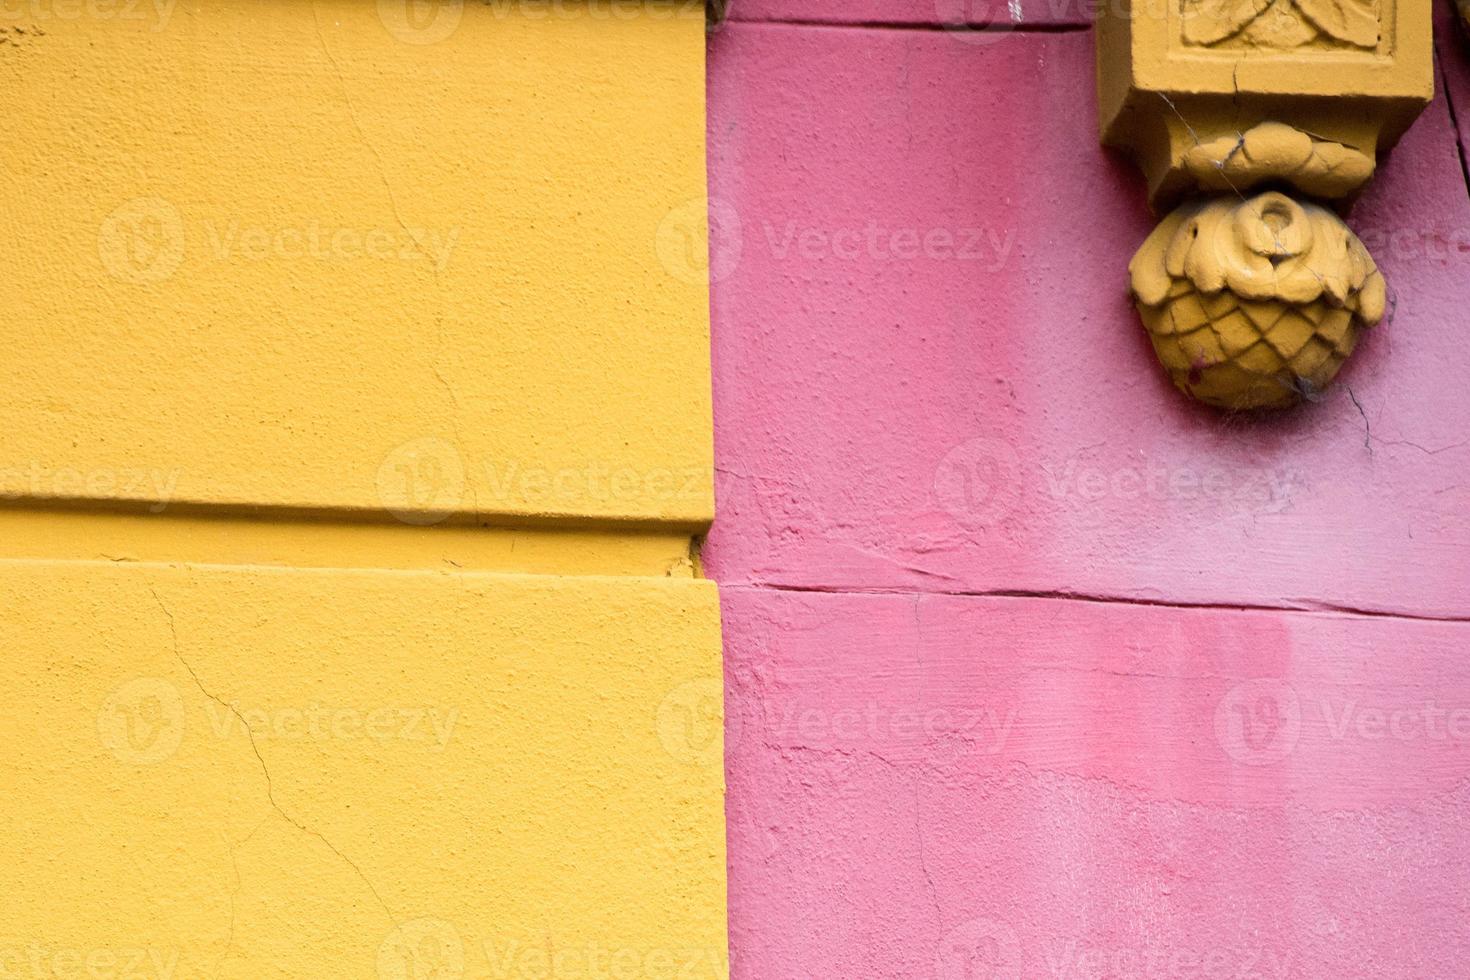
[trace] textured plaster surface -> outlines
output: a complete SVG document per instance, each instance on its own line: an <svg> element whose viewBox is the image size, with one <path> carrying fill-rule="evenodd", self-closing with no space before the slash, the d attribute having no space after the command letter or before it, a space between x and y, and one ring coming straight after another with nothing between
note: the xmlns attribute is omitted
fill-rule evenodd
<svg viewBox="0 0 1470 980"><path fill-rule="evenodd" d="M718 612L713 584L686 580L130 565L0 562L0 606L7 616L0 743L9 747L0 820L0 963L10 976L80 976L108 956L157 958L126 977L418 977L570 976L617 956L641 968L666 956L694 966L688 976L723 977L725 926L718 718L680 718L678 692L718 686Z"/></svg>
<svg viewBox="0 0 1470 980"><path fill-rule="evenodd" d="M727 940L719 610L714 584L698 579L690 541L712 515L708 316L705 240L704 13L671 5L449 4L205 0L175 4L19 4L0 16L0 112L5 128L0 253L7 257L0 462L0 977L258 978L726 977Z"/></svg>
<svg viewBox="0 0 1470 980"><path fill-rule="evenodd" d="M712 45L711 178L725 259L715 289L720 515L704 557L721 581L807 588L1087 594L1150 601L1304 608L1340 607L1447 619L1470 614L1470 402L1463 389L1470 353L1458 330L1470 268L1470 208L1447 102L1442 95L1407 134L1349 219L1381 266L1393 295L1392 320L1371 331L1324 401L1265 424L1225 419L1180 397L1156 363L1126 295L1125 264L1153 224L1129 165L1096 146L1088 35L1015 33L977 49L938 32L732 24ZM950 111L961 92L970 111L961 126Z"/></svg>
<svg viewBox="0 0 1470 980"><path fill-rule="evenodd" d="M1380 263L1397 303L1325 400L1267 425L1226 420L1182 399L1158 368L1126 295L1124 266L1152 225L1139 176L1096 146L1092 40L1086 33L1006 32L979 46L945 31L879 28L867 8L852 29L733 22L711 45L711 154L718 519L702 556L721 586L725 628L733 976L755 980L827 978L1447 977L1464 972L1470 897L1455 862L1470 842L1470 482L1470 401L1463 390L1470 354L1459 333L1470 270L1470 210L1450 103L1441 95L1406 136L1348 220ZM812 3L781 6L788 22L841 17Z"/></svg>
<svg viewBox="0 0 1470 980"><path fill-rule="evenodd" d="M1096 4L1090 0L860 0L839 4L818 3L811 0L734 0L730 16L737 20L858 26L869 25L907 26L921 29L979 27L1023 30L1032 25L1044 27L1067 26L1083 27L1090 23ZM971 43L988 43L987 39L973 39Z"/></svg>
<svg viewBox="0 0 1470 980"><path fill-rule="evenodd" d="M1456 858L1470 843L1470 627L1459 623L1418 623L1340 615L1157 608L1129 604L927 595L800 594L724 586L728 706L732 947L736 978L1009 978L1420 978L1457 976L1470 943L1470 892Z"/></svg>
<svg viewBox="0 0 1470 980"><path fill-rule="evenodd" d="M57 472L163 474L173 502L515 516L542 514L706 523L711 515L707 295L703 268L678 264L688 240L702 240L704 113L703 10L630 4L611 17L607 5L448 4L256 1L165 4L166 13L66 16L38 3L7 17L0 52L0 109L7 126L0 252L10 257L8 356L0 366L12 462L0 468L0 494L34 494L37 471L45 496L157 500L150 480L58 481Z"/></svg>
<svg viewBox="0 0 1470 980"><path fill-rule="evenodd" d="M1470 141L1470 37L1470 29L1458 22L1447 4L1440 3L1435 7L1435 48L1438 73L1435 83L1444 90L1460 140L1462 165L1465 169L1466 188L1470 190L1470 166L1466 166L1467 155L1463 147Z"/></svg>

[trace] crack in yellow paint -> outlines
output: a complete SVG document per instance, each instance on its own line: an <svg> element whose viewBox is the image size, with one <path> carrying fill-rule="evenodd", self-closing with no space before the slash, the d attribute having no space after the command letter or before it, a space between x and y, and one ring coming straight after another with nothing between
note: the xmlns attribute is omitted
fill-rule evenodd
<svg viewBox="0 0 1470 980"><path fill-rule="evenodd" d="M700 577L697 541L714 515L707 271L683 260L708 237L705 221L704 14L699 5L623 2L612 17L574 0L547 17L522 4L401 4L396 0L205 0L157 8L161 23L92 14L14 28L0 107L17 138L1 147L10 210L32 217L0 226L0 252L15 257L0 379L7 438L0 464L0 598L8 647L1 661L0 972L19 954L50 966L126 953L160 978L557 976L616 957L623 973L726 978L722 680L718 592Z"/></svg>

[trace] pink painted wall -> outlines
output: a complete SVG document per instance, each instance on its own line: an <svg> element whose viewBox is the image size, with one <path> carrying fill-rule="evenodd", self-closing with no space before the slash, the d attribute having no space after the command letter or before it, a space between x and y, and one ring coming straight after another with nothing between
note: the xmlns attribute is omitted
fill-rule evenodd
<svg viewBox="0 0 1470 980"><path fill-rule="evenodd" d="M897 25L919 28L935 25L948 28L961 28L968 25L1025 29L1035 26L1084 25L1090 22L1090 14L1103 0L846 0L840 3L817 0L736 0L731 15L733 20L795 24Z"/></svg>
<svg viewBox="0 0 1470 980"><path fill-rule="evenodd" d="M1136 173L1096 147L1090 34L1086 30L961 33L912 26L941 21L929 3L869 0L836 13L812 0L750 0L711 43L710 154L715 240L715 384L720 517L704 555L725 596L732 947L737 978L1461 977L1470 967L1470 713L1470 203L1450 105L1442 95L1407 136L1352 217L1398 293L1395 319L1374 333L1326 400L1273 423L1229 422L1183 401L1159 371L1125 295L1125 263L1151 226ZM1439 53L1462 123L1470 120L1470 53L1446 32Z"/></svg>

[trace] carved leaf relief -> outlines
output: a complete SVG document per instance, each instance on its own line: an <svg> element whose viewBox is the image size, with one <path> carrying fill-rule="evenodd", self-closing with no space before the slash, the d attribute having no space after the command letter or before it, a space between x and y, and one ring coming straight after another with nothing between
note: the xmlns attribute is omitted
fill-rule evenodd
<svg viewBox="0 0 1470 980"><path fill-rule="evenodd" d="M1379 17L1375 0L1296 0L1296 6L1315 26L1335 39L1363 48L1376 47L1379 39Z"/></svg>
<svg viewBox="0 0 1470 980"><path fill-rule="evenodd" d="M1378 0L1182 0L1183 36L1186 43L1210 47L1236 37L1250 46L1291 49L1318 39L1370 50L1378 45L1380 32Z"/></svg>
<svg viewBox="0 0 1470 980"><path fill-rule="evenodd" d="M1210 45L1230 37L1244 29L1271 5L1272 0L1184 0L1183 10L1184 38L1189 44Z"/></svg>

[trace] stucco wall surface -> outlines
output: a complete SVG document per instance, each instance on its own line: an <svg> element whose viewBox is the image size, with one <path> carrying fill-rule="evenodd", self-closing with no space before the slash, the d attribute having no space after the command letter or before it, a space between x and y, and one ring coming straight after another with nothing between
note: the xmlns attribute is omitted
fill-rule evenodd
<svg viewBox="0 0 1470 980"><path fill-rule="evenodd" d="M1470 277L1470 205L1454 117L1464 121L1470 61L1454 34L1439 39L1445 85L1350 217L1388 276L1397 304L1323 401L1271 422L1227 420L1182 399L1159 369L1125 293L1125 264L1152 226L1137 173L1097 147L1091 35L1086 31L948 32L943 18L869 4L851 20L819 4L752 4L711 43L710 119L718 519L703 554L725 611L733 976L763 980L822 978L1442 977L1459 975L1470 948L1470 895L1456 867L1470 840L1470 495L1470 403L1462 325Z"/></svg>
<svg viewBox="0 0 1470 980"><path fill-rule="evenodd" d="M726 977L720 613L714 585L697 577L691 539L712 517L704 119L705 14L689 4L180 0L179 4L25 3L0 10L0 252L7 261L0 391L0 977L260 978Z"/></svg>
<svg viewBox="0 0 1470 980"><path fill-rule="evenodd" d="M0 678L7 699L0 739L9 749L0 819L0 977L358 977L383 979L608 975L614 964L639 976L724 977L722 786L702 748L720 741L698 709L719 656L717 599L709 582L464 573L267 569L5 562L0 569L7 649Z"/></svg>
<svg viewBox="0 0 1470 980"><path fill-rule="evenodd" d="M8 449L22 465L0 467L1 494L42 496L156 501L157 489L144 480L56 481L58 470L172 475L170 502L406 513L624 518L701 524L711 517L707 305L704 268L682 262L703 225L703 12L685 5L620 3L492 4L252 0L143 6L31 4L0 20L7 181L0 251L14 259L9 285L12 332L0 375L11 409Z"/></svg>
<svg viewBox="0 0 1470 980"><path fill-rule="evenodd" d="M1442 94L1407 135L1352 214L1352 224L1373 250L1396 298L1393 320L1371 334L1324 401L1273 421L1230 420L1173 395L1126 297L1126 263L1153 224L1129 164L1097 147L1090 33L1010 33L973 47L942 31L731 24L712 46L711 191L716 222L715 357L720 420L720 516L705 557L720 581L814 588L1067 593L1151 601L1349 609L1443 618L1470 615L1470 402L1462 394L1470 353L1456 329L1470 267L1470 210L1448 103ZM1446 68L1463 74L1466 60L1456 47Z"/></svg>
<svg viewBox="0 0 1470 980"><path fill-rule="evenodd" d="M810 0L735 0L731 15L736 20L791 23L853 25L939 26L958 30L964 36L968 27L979 27L1024 30L1033 26L1086 26L1102 0L860 0L839 4L814 3ZM988 38L968 37L968 43L988 43Z"/></svg>

